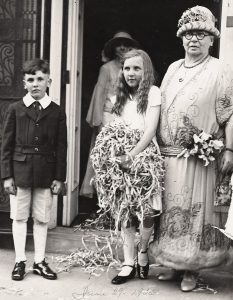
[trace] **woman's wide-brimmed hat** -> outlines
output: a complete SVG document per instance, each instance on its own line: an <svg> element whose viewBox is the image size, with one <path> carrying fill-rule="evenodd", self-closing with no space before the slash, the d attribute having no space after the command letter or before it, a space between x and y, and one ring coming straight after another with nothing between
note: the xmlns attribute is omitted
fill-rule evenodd
<svg viewBox="0 0 233 300"><path fill-rule="evenodd" d="M208 32L215 37L218 38L220 37L220 33L218 29L215 26L216 19L215 18L211 11L207 8L202 6L195 6L185 11L178 22L178 26L177 37L181 37L182 36L184 32L191 30L202 30Z"/></svg>
<svg viewBox="0 0 233 300"><path fill-rule="evenodd" d="M105 56L111 59L115 56L115 47L123 42L126 45L130 47L137 48L139 47L139 43L134 39L132 37L128 32L122 31L118 31L120 32L115 33L113 37L109 41L108 40L104 46L104 52Z"/></svg>

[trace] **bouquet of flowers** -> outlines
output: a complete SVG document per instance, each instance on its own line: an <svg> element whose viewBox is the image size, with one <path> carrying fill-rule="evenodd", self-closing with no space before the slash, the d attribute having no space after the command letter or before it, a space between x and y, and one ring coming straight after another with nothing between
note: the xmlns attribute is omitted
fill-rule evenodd
<svg viewBox="0 0 233 300"><path fill-rule="evenodd" d="M136 216L141 222L145 216L151 209L151 199L159 197L161 201L161 193L163 189L164 169L164 160L158 152L157 146L152 141L145 150L138 154L132 161L130 168L125 169L120 166L117 157L125 154L131 150L139 141L142 134L139 130L133 130L123 123L118 122L114 122L103 127L96 140L95 146L91 153L91 157L92 163L95 173L93 180L97 191L98 199L98 203L100 208L98 212L101 216L108 214L115 219L115 226L117 229L120 222L126 222Z"/></svg>
<svg viewBox="0 0 233 300"><path fill-rule="evenodd" d="M184 149L177 157L182 157L182 156L187 158L191 156L196 156L200 159L204 161L204 166L208 166L210 162L215 160L219 153L221 152L224 147L224 145L222 141L217 139L214 139L212 135L208 134L203 131L202 131L198 134L194 133L193 137L193 141L189 146L189 147Z"/></svg>

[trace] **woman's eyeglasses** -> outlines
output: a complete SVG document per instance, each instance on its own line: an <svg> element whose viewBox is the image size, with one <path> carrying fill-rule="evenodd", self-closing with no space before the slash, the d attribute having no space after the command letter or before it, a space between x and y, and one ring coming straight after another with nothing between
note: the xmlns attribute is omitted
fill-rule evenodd
<svg viewBox="0 0 233 300"><path fill-rule="evenodd" d="M190 40L194 37L192 36L197 36L195 37L199 40L203 40L205 36L209 36L210 35L204 32L196 32L188 31L186 32L185 32L183 36L188 40Z"/></svg>

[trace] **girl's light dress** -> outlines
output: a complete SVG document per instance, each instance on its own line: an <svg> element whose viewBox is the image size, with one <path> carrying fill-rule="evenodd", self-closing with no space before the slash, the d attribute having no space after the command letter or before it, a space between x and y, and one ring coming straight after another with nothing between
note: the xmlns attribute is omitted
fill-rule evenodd
<svg viewBox="0 0 233 300"><path fill-rule="evenodd" d="M161 105L161 93L159 88L155 86L152 86L149 92L148 97L148 104L146 112L143 114L138 113L137 110L137 102L134 98L129 98L126 103L121 114L121 116L114 115L114 121L117 121L122 122L127 125L132 129L137 129L141 131L145 131L145 122L147 114L151 106L152 107ZM162 203L161 198L162 197L158 196L157 197L153 197L153 199L151 199L152 203L151 204L153 209L160 211L162 211ZM115 104L116 100L116 95L111 98L111 103ZM157 145L157 142L155 136L152 141ZM159 148L157 147L158 151L159 151ZM159 153L160 156L160 152L157 153Z"/></svg>

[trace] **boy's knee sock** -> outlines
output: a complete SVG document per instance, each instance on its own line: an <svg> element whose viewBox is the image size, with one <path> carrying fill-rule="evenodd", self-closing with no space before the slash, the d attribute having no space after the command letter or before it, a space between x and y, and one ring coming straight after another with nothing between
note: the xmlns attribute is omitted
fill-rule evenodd
<svg viewBox="0 0 233 300"><path fill-rule="evenodd" d="M26 219L18 221L19 220L13 220L12 227L13 238L15 250L15 262L26 261L25 248L26 241L27 227L27 219Z"/></svg>
<svg viewBox="0 0 233 300"><path fill-rule="evenodd" d="M44 260L45 256L45 252L47 236L48 223L44 223L37 221L39 220L34 219L33 230L34 243L35 255L34 259L35 263L39 263Z"/></svg>

